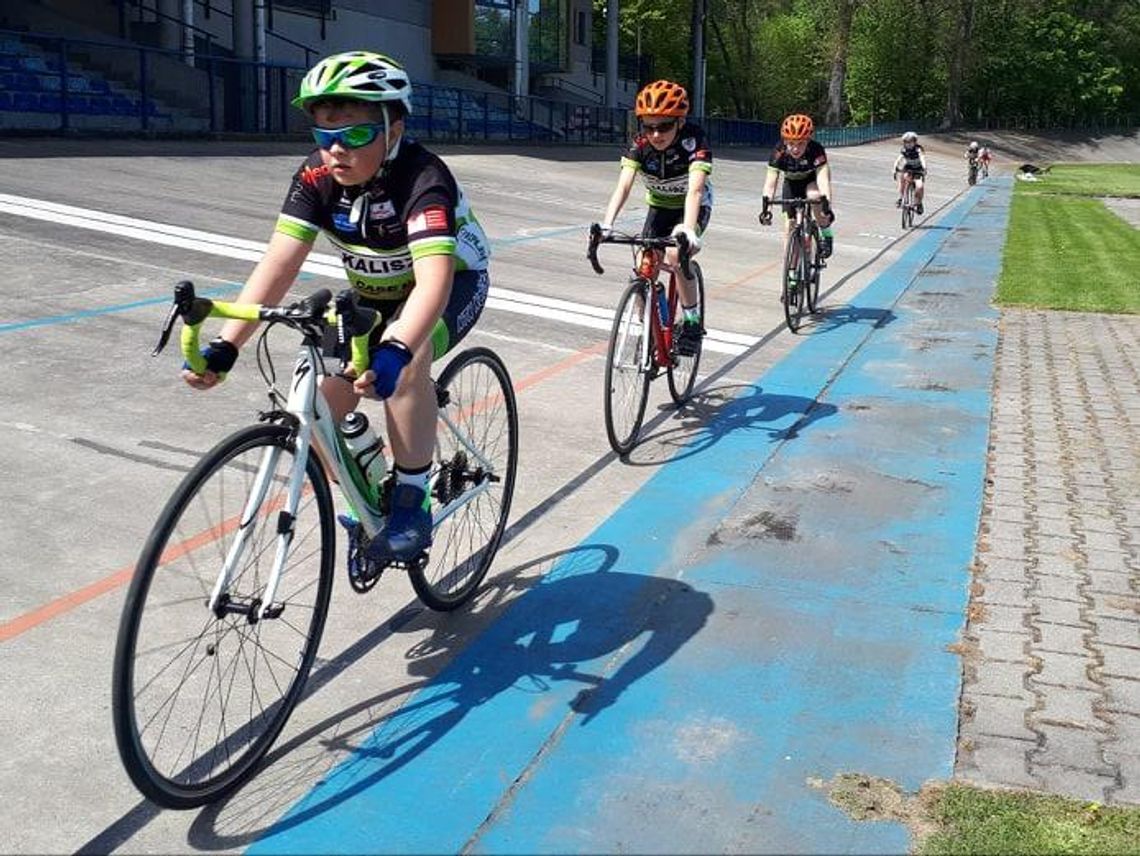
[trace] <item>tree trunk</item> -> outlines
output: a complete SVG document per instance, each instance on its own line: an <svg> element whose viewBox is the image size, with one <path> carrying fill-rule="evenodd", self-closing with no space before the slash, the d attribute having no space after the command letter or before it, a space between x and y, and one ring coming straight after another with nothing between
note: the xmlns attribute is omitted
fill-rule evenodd
<svg viewBox="0 0 1140 856"><path fill-rule="evenodd" d="M737 64L730 55L718 22L718 17L714 14L710 14L708 19L711 24L714 38L721 54L724 63L725 77L728 84L729 94L737 117L743 117L747 115L742 97L741 88L742 78L735 71Z"/></svg>
<svg viewBox="0 0 1140 856"><path fill-rule="evenodd" d="M955 42L951 47L951 52L948 73L947 98L946 110L942 122L942 129L948 129L955 126L961 118L961 90L972 38L975 8L975 0L959 0L957 7L958 16L955 31Z"/></svg>
<svg viewBox="0 0 1140 856"><path fill-rule="evenodd" d="M835 45L828 90L828 103L825 120L826 125L842 125L846 114L846 102L844 94L851 31L855 8L859 0L839 0L836 21Z"/></svg>

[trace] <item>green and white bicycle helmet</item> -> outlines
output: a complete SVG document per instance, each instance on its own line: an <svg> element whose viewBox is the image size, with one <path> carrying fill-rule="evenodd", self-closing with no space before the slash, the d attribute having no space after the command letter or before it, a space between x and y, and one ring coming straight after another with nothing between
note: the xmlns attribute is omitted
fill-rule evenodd
<svg viewBox="0 0 1140 856"><path fill-rule="evenodd" d="M299 93L292 101L293 106L304 109L312 102L320 98L339 97L372 102L399 101L407 112L411 113L411 83L405 70L398 62L380 53L365 51L350 51L328 56L306 73L301 83Z"/></svg>

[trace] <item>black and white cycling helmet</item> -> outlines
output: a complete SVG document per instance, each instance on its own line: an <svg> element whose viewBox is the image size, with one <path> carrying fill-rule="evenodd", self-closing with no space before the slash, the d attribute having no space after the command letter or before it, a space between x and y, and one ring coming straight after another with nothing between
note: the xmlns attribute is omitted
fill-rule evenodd
<svg viewBox="0 0 1140 856"><path fill-rule="evenodd" d="M912 131L906 131L902 136L902 142L905 144L913 143L917 142L918 138L917 134Z"/></svg>
<svg viewBox="0 0 1140 856"><path fill-rule="evenodd" d="M972 150L976 150L980 147L979 146L978 142L974 141L971 141L969 145L969 149Z"/></svg>

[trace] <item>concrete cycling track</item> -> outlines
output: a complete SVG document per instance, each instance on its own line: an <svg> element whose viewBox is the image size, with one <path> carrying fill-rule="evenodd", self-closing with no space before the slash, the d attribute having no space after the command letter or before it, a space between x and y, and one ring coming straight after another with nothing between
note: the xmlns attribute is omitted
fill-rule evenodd
<svg viewBox="0 0 1140 856"><path fill-rule="evenodd" d="M124 259L121 236L75 238L71 223L3 215L10 246L67 247L9 272L8 306L25 294L37 305L11 310L2 331L20 411L3 419L21 454L6 459L4 541L17 559L3 625L8 708L5 821L19 850L403 851L899 851L907 845L902 826L851 823L812 783L846 770L886 776L908 788L951 774L960 663L947 649L962 628L982 480L995 316L989 305L1010 188L998 179L962 195L947 186L901 254L878 249L895 214L881 179L847 209L852 239L841 251L867 260L863 277L839 256L825 281L827 313L801 338L784 334L769 286L762 324L728 310L760 300L734 286L769 268L777 235L762 235L763 257L708 253L725 336L707 356L702 387L689 409L652 415L645 442L625 464L606 456L597 408L601 331L586 316L577 339L548 317L512 326L490 311L478 334L505 351L524 403L524 479L499 567L468 616L424 614L399 581L366 600L338 600L307 695L260 775L225 804L194 814L159 813L132 795L109 740L105 687L122 581L157 508L194 455L249 416L261 399L257 384L235 376L233 390L202 405L143 360L165 300L155 280L197 265L201 246ZM572 231L562 220L513 237L524 257L507 262L544 272L543 236ZM84 293L39 294L31 287L53 270L67 283L81 279L101 285L93 310ZM170 204L136 179L129 211L169 223ZM81 400L82 427L52 423L56 389ZM754 193L722 198L725 235L754 208ZM590 279L572 297L611 306L621 267L616 259L605 292ZM100 491L105 499L47 528L47 510ZM140 388L100 410L98 390L121 381L122 371L141 379ZM93 340L115 356L70 379L74 360ZM216 288L238 279L247 266L213 258ZM881 165L893 156L886 147L847 153ZM26 195L36 175L9 177L3 189ZM39 459L53 461L56 478L40 484ZM232 234L261 234L234 216ZM99 207L62 191L47 198Z"/></svg>
<svg viewBox="0 0 1140 856"><path fill-rule="evenodd" d="M848 323L821 330L722 408L680 452L424 688L366 738L347 759L249 848L250 853L399 851L404 852L901 852L907 835L897 824L857 824L845 819L810 782L854 770L884 776L911 790L952 773L960 665L950 647L962 629L984 468L996 313L989 308L1009 190L975 191L851 303ZM977 233L995 236L978 252Z"/></svg>

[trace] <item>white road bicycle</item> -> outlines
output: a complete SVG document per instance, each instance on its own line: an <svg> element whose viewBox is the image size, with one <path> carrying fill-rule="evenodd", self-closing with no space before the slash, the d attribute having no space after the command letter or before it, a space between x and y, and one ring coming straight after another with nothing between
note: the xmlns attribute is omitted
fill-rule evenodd
<svg viewBox="0 0 1140 856"><path fill-rule="evenodd" d="M495 557L509 515L517 464L517 408L508 372L498 356L486 348L465 349L451 360L435 382L440 415L430 483L433 511L433 541L430 549L409 562L370 559L368 545L384 528L392 478L371 485L349 450L319 387L326 370L321 346L327 330L336 326L344 360L360 371L367 366L368 334L378 319L345 291L334 302L327 289L288 307L217 302L195 297L192 283L181 282L154 354L166 346L176 317L184 319L180 347L191 368L205 369L199 349L199 326L208 316L263 321L256 358L268 388L270 407L255 424L235 432L204 454L164 506L138 561L121 616L113 673L113 720L119 752L130 778L144 795L165 808L194 808L226 797L252 776L300 699L323 632L333 583L336 531L327 462L353 515L340 518L348 532L347 568L350 584L358 593L370 590L389 566L406 570L419 599L434 610L454 610L472 598ZM302 335L287 393L279 389L265 337L281 324Z"/></svg>

